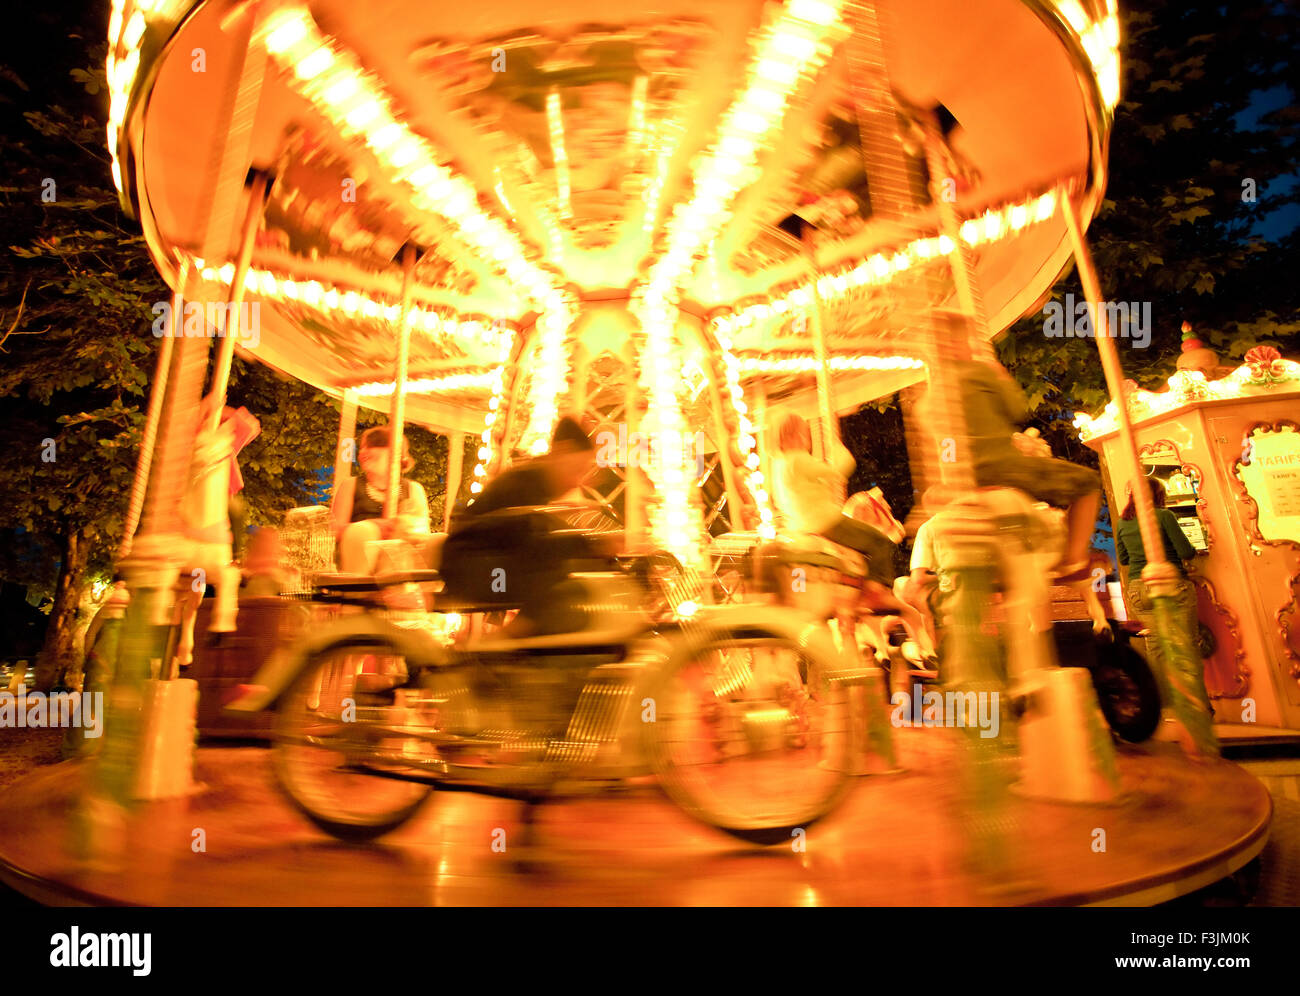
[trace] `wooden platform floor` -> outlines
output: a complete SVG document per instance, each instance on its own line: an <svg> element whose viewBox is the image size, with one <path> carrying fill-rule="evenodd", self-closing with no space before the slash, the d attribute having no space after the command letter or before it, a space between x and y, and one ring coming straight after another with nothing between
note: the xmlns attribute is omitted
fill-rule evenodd
<svg viewBox="0 0 1300 996"><path fill-rule="evenodd" d="M139 805L128 818L122 852L96 865L79 856L73 814L85 773L84 762L65 762L34 774L8 788L0 802L0 879L42 902L176 906L673 905L1141 905L1173 899L1229 875L1261 852L1273 813L1268 792L1258 780L1230 761L1195 766L1163 743L1125 750L1119 761L1125 795L1111 806L1052 804L1011 797L998 817L977 821L957 785L957 743L948 730L898 730L904 773L861 778L840 811L808 831L803 852L788 844L759 849L692 822L649 783L549 804L542 809L536 837L526 843L517 802L459 791L437 793L410 824L376 843L352 846L328 839L295 812L273 785L269 751L259 747L200 747L197 757L202 790L185 799ZM971 849L979 828L1000 835L1002 861ZM1105 832L1105 851L1094 850L1098 830ZM201 828L206 850L191 847Z"/></svg>

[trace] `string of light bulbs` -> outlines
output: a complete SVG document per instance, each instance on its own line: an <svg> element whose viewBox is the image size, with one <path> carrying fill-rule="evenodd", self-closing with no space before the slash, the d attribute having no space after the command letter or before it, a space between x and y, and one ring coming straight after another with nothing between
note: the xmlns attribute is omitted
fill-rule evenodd
<svg viewBox="0 0 1300 996"><path fill-rule="evenodd" d="M458 373L436 378L419 378L405 381L405 394L434 394L446 392L492 389L496 386L496 377L494 372ZM376 397L391 396L396 388L396 382L372 382L349 388L353 393L360 397Z"/></svg>
<svg viewBox="0 0 1300 996"><path fill-rule="evenodd" d="M744 355L738 357L739 373L747 375L815 372L819 366L817 357L810 354L796 354L784 356L766 356ZM866 355L835 355L828 357L827 364L831 370L850 371L875 371L918 370L926 368L924 361L914 357Z"/></svg>
<svg viewBox="0 0 1300 996"><path fill-rule="evenodd" d="M500 350L496 367L492 375L492 390L477 453L477 461L473 471L473 479L470 486L471 494L468 504L473 504L475 498L483 489L487 465L492 458L492 447L494 431L500 415L505 387L505 375L511 352L514 346L515 333L512 329L508 337L503 336L500 342Z"/></svg>
<svg viewBox="0 0 1300 996"><path fill-rule="evenodd" d="M938 261L956 251L957 245L946 235L916 239L890 255L881 253L816 279L816 290L823 302L836 301L859 287L883 285L915 265ZM962 222L959 234L964 243L973 247L986 244L1051 219L1059 209L1056 192L1044 194L985 211L981 216ZM806 309L812 305L813 284L809 281L784 292L772 292L765 299L713 319L714 330L736 331L772 317Z"/></svg>
<svg viewBox="0 0 1300 996"><path fill-rule="evenodd" d="M480 208L474 184L438 161L442 158L427 139L413 132L394 110L395 102L380 82L363 69L358 58L335 39L323 35L305 7L296 4L276 10L259 28L258 35L273 61L283 69L291 87L312 104L342 137L363 141L392 180L408 189L415 206L446 219L464 242L483 257L497 264L515 287L519 287L544 310L559 309L565 296L551 275L530 262L521 241L499 219Z"/></svg>
<svg viewBox="0 0 1300 996"><path fill-rule="evenodd" d="M245 273L244 290L264 300L297 304L331 313L340 313L350 319L359 318L396 323L400 315L400 302L372 297L354 290L343 289L315 280L301 281L265 270L250 267ZM447 314L433 308L411 307L409 312L411 328L436 340L474 338L491 346L504 336L512 340L514 332L505 318L493 318L486 321L453 313ZM190 257L191 267L202 279L229 287L234 277L235 264L228 262L217 266L197 257Z"/></svg>
<svg viewBox="0 0 1300 996"><path fill-rule="evenodd" d="M799 81L817 70L830 55L830 39L843 28L840 18L842 0L790 0L757 36L743 91L724 114L714 144L704 153L693 175L690 200L675 207L666 229L664 249L649 269L645 286L635 296L634 310L645 332L641 382L648 402L645 419L653 438L663 439L668 453L679 453L678 459L657 461L651 475L658 499L651 511L652 536L689 565L700 565L699 533L703 534L701 512L691 498L681 446L671 447L671 439L680 438L682 420L672 342L680 286L690 277L701 249L715 239L737 194L756 178L758 156L772 142ZM772 512L758 463L752 424L747 417L734 356L724 347L730 397L738 415L750 487L760 509L760 532L772 533Z"/></svg>

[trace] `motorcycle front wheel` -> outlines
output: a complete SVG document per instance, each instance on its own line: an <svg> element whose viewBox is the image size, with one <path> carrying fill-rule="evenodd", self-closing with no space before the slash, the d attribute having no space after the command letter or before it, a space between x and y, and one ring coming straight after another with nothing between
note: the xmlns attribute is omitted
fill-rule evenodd
<svg viewBox="0 0 1300 996"><path fill-rule="evenodd" d="M788 841L832 811L850 788L851 712L847 688L824 677L837 667L795 641L778 635L731 638L717 635L689 642L670 656L652 690L648 711L643 703L647 755L664 791L691 816L736 837L763 845Z"/></svg>
<svg viewBox="0 0 1300 996"><path fill-rule="evenodd" d="M390 833L410 819L434 791L431 783L402 779L402 764L380 760L380 754L390 756L412 742L370 735L375 724L393 719L384 712L393 695L384 685L401 683L405 675L405 661L400 651L380 638L366 637L329 647L313 656L281 699L275 714L273 755L277 781L294 806L319 828L340 840L365 841Z"/></svg>

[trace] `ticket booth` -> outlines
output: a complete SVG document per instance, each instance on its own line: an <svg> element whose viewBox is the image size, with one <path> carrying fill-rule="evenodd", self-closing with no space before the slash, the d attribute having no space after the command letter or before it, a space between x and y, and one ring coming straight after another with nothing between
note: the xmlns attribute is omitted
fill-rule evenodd
<svg viewBox="0 0 1300 996"><path fill-rule="evenodd" d="M1127 398L1144 472L1163 486L1167 505L1198 553L1188 571L1197 588L1201 651L1218 724L1241 725L1243 737L1275 728L1300 732L1300 364L1284 359L1271 346L1250 350L1243 365L1232 370L1204 360L1189 362L1187 349L1165 392L1146 392L1131 385ZM1081 414L1075 422L1085 443L1100 453L1108 500L1116 516L1125 503L1128 483L1119 454L1120 445L1113 403L1096 419Z"/></svg>

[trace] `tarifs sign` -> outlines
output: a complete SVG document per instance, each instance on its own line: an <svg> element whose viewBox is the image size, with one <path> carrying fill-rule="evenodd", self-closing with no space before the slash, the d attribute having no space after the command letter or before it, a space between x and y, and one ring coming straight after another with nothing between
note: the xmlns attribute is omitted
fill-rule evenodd
<svg viewBox="0 0 1300 996"><path fill-rule="evenodd" d="M1292 426L1282 426L1277 429L1259 428L1249 434L1236 470L1248 493L1258 506L1258 528L1261 536L1268 542L1300 542L1300 433Z"/></svg>

